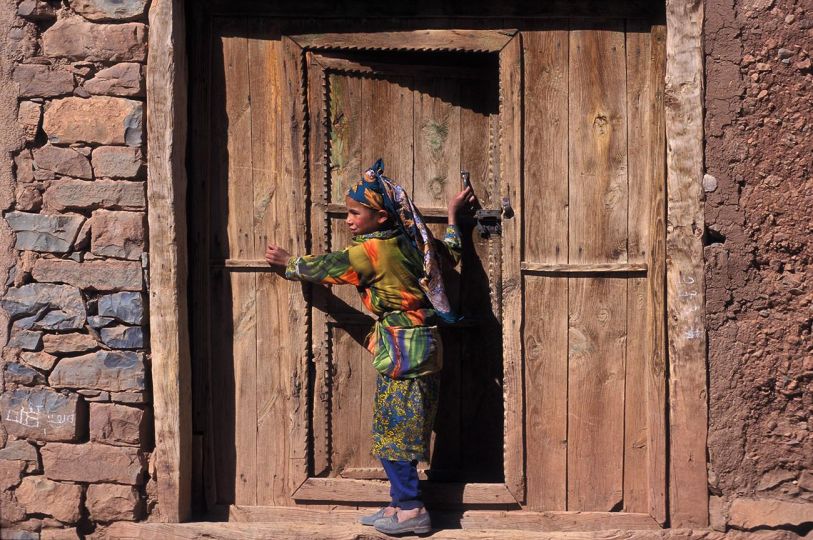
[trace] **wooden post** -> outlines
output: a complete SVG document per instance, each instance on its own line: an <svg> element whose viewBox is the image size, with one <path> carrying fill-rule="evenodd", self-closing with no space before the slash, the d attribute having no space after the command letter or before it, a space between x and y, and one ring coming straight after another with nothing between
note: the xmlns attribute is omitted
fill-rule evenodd
<svg viewBox="0 0 813 540"><path fill-rule="evenodd" d="M706 335L704 311L704 273L702 236L704 228L702 179L703 173L703 119L702 115L703 81L702 30L703 18L703 0L667 0L667 50L665 104L667 159L667 224L666 251L667 325L670 378L669 386L670 460L670 523L672 527L688 528L708 526L708 498L706 465L707 407L706 364Z"/></svg>
<svg viewBox="0 0 813 540"><path fill-rule="evenodd" d="M148 215L150 238L149 294L153 401L154 405L156 450L155 470L160 521L179 522L189 517L191 489L191 379L187 311L186 187L185 155L187 126L186 121L187 75L183 0L154 0L149 11L149 55L147 67Z"/></svg>

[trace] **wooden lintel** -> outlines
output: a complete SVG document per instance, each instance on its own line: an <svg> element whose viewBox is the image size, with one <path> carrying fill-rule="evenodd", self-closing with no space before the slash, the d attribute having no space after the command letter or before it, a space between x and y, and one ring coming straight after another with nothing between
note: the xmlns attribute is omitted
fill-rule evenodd
<svg viewBox="0 0 813 540"><path fill-rule="evenodd" d="M383 481L336 478L309 478L293 495L294 500L309 501L365 502L369 503L389 501L389 484ZM427 482L421 484L425 500L429 503L441 504L498 505L516 505L516 500L504 484L468 483L438 483Z"/></svg>
<svg viewBox="0 0 813 540"><path fill-rule="evenodd" d="M521 262L521 269L526 272L545 274L551 273L572 274L597 273L613 274L614 273L646 273L648 268L647 263L610 263L588 264L548 264L528 262Z"/></svg>
<svg viewBox="0 0 813 540"><path fill-rule="evenodd" d="M159 519L168 522L185 521L191 510L192 415L191 406L191 379L187 305L186 164L187 75L184 19L185 13L183 0L154 0L149 11L149 56L146 75L148 171L147 191L150 238L149 296L150 314L150 342L156 449L155 460Z"/></svg>
<svg viewBox="0 0 813 540"><path fill-rule="evenodd" d="M262 259L227 259L223 260L210 260L210 267L217 268L223 268L236 271L242 270L253 271L266 271L273 272L276 270L270 266L269 263Z"/></svg>
<svg viewBox="0 0 813 540"><path fill-rule="evenodd" d="M703 62L702 34L704 13L703 0L667 0L665 115L666 129L667 218L666 229L666 310L669 370L670 474L670 524L674 527L706 527L708 523L708 485L706 463L707 420L706 353L703 234L704 226L702 178L703 174Z"/></svg>
<svg viewBox="0 0 813 540"><path fill-rule="evenodd" d="M449 30L430 29L426 30L393 31L356 33L350 34L344 33L303 34L289 36L303 48L309 49L392 50L436 51L499 52L518 32L514 29L496 30Z"/></svg>

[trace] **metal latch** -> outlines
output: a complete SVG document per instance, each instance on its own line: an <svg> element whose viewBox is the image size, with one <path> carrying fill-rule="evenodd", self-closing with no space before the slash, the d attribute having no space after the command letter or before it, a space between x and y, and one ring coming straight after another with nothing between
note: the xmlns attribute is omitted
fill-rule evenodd
<svg viewBox="0 0 813 540"><path fill-rule="evenodd" d="M481 237L486 238L492 235L502 235L502 229L501 222L503 218L509 219L513 217L514 213L507 196L501 199L501 209L487 209L479 208L475 209L474 216L476 223L476 227ZM461 170L461 178L464 188L471 186L469 172Z"/></svg>
<svg viewBox="0 0 813 540"><path fill-rule="evenodd" d="M476 222L476 227L481 237L486 238L492 235L492 234L501 235L502 231L501 222L501 210L477 209L474 215Z"/></svg>

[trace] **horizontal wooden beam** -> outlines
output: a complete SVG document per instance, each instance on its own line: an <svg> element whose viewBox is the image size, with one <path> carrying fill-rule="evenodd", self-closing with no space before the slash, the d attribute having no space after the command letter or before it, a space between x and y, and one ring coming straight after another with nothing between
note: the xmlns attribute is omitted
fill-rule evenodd
<svg viewBox="0 0 813 540"><path fill-rule="evenodd" d="M436 527L482 530L563 531L591 531L617 529L626 531L635 530L656 530L661 528L652 517L643 513L601 512L534 512L519 510L500 511L488 510L469 510L462 512L432 511L432 518ZM222 507L213 518L222 519L232 522L305 522L320 526L340 524L350 526L357 522L358 517L369 513L369 509L353 510L324 510L311 507L269 507L233 505L228 507Z"/></svg>
<svg viewBox="0 0 813 540"><path fill-rule="evenodd" d="M427 29L418 30L353 33L329 33L293 35L289 36L304 49L382 50L444 51L499 52L517 32L517 30L449 30Z"/></svg>
<svg viewBox="0 0 813 540"><path fill-rule="evenodd" d="M383 481L334 478L308 478L292 496L296 500L359 502L384 502L390 500L389 484ZM480 505L516 505L516 500L503 484L473 483L444 483L422 482L422 489L426 503L457 505L461 504Z"/></svg>
<svg viewBox="0 0 813 540"><path fill-rule="evenodd" d="M347 209L344 204L334 203L323 204L315 203L312 205L317 208L321 208L329 214L335 216L341 216L346 215ZM448 218L448 209L440 207L427 207L425 208L419 208L421 215L427 218Z"/></svg>
<svg viewBox="0 0 813 540"><path fill-rule="evenodd" d="M275 270L263 259L211 259L209 265L213 268L223 268L234 271L257 271L274 272Z"/></svg>
<svg viewBox="0 0 813 540"><path fill-rule="evenodd" d="M374 75L407 75L411 77L418 77L422 76L463 79L487 80L492 74L481 66L471 67L434 65L426 64L400 64L380 62L364 59L349 59L336 53L323 52L318 54L310 53L312 60L319 64L325 71ZM345 55L350 53L344 52Z"/></svg>
<svg viewBox="0 0 813 540"><path fill-rule="evenodd" d="M649 266L645 263L607 263L585 264L548 264L528 262L521 262L521 269L526 272L546 274L550 273L565 274L606 273L646 273Z"/></svg>

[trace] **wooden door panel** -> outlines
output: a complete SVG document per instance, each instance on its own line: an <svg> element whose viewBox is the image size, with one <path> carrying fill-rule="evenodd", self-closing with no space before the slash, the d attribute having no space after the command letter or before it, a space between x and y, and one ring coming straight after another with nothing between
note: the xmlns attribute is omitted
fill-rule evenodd
<svg viewBox="0 0 813 540"><path fill-rule="evenodd" d="M663 327L652 298L662 286L662 274L648 270L657 266L651 255L652 246L661 241L650 233L663 212L657 201L664 177L656 171L663 166L664 150L658 132L662 113L657 94L662 77L661 50L651 46L653 32L649 25L608 23L595 26L580 24L569 29L542 29L524 33L526 122L523 239L524 326L523 335L527 392L528 505L530 509L549 510L651 512L662 504L662 477L663 403L648 396L657 396L659 384L648 375L658 358L651 337Z"/></svg>
<svg viewBox="0 0 813 540"><path fill-rule="evenodd" d="M497 85L481 77L469 80L438 77L440 70L420 69L415 72L399 67L391 73L362 74L321 67L318 56L310 55L309 71L324 70L324 78L310 74L311 87L326 94L310 93L309 101L317 125L324 125L325 133L314 130L311 141L329 157L325 160L311 154L315 178L326 187L315 184L314 231L323 222L326 227L314 244L316 251L342 249L351 242L344 220L344 191L361 177L362 168L383 156L387 173L411 193L436 237L444 236L449 194L459 191L461 156L468 156L474 169L473 183L486 204L496 195L493 156ZM442 376L441 413L430 449L431 468L435 479L464 480L478 470L491 467L479 477L501 481L501 393L483 388L500 382L493 377L501 371L500 330L491 293L497 290L499 241L469 236L462 271L468 272L471 290L463 303L461 270L447 269L444 274L450 300L455 309L466 308L470 327L444 331L444 370ZM352 287L314 287L314 336L327 335L324 345L314 341L316 355L329 365L330 380L325 381L325 391L331 395L329 411L314 413L314 423L324 427L324 436L314 433L315 446L329 449L329 458L315 469L324 475L351 478L384 478L382 468L369 454L375 374L359 342L373 320L362 313L358 294ZM485 329L494 345L486 346L487 339L479 336L480 349L463 345ZM490 367L465 380L463 363ZM462 443L474 435L495 440L495 444L474 445ZM368 321L354 327L356 340L347 335L349 321ZM345 66L335 54L325 61L331 65ZM461 392L461 384L467 384L472 399ZM468 122L465 132L460 128L463 116ZM430 464L420 464L421 476ZM355 152L361 153L361 160L350 157ZM475 414L486 420L478 425ZM491 360L479 358L491 354Z"/></svg>

